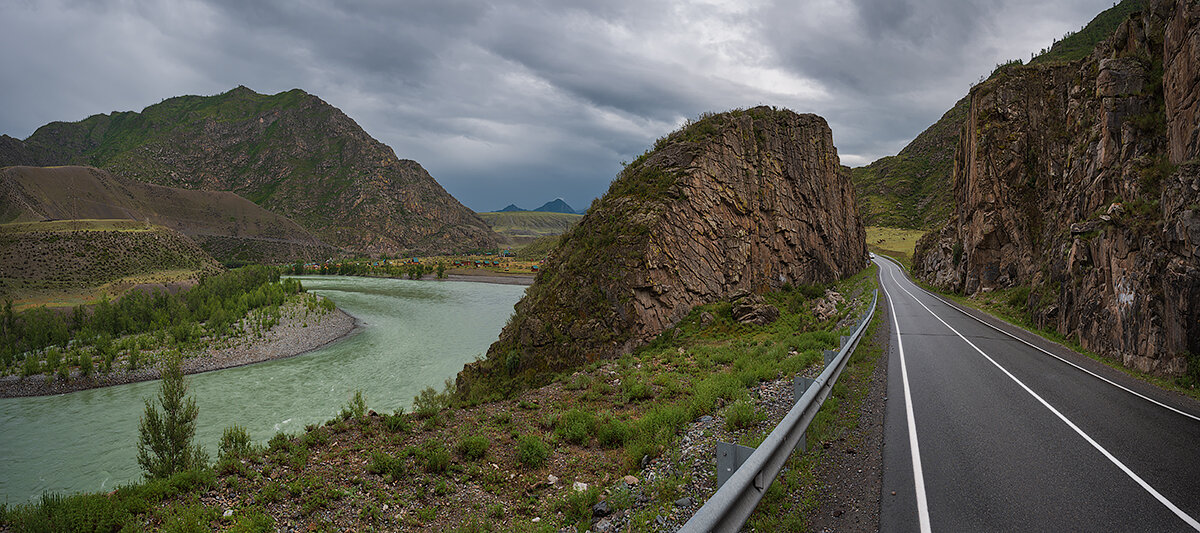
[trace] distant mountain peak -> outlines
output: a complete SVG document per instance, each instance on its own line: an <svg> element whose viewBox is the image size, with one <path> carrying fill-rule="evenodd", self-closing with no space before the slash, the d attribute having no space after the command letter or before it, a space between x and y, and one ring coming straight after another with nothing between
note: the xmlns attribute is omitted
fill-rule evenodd
<svg viewBox="0 0 1200 533"><path fill-rule="evenodd" d="M558 198L534 209L534 211L576 214L576 211L561 198Z"/></svg>
<svg viewBox="0 0 1200 533"><path fill-rule="evenodd" d="M510 204L504 208L497 211L498 212L511 212L528 211L513 204Z"/></svg>

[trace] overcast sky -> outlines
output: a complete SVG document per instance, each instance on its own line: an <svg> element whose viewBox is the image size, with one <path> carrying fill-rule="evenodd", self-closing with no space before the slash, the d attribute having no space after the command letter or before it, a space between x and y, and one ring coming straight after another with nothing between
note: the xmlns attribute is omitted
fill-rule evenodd
<svg viewBox="0 0 1200 533"><path fill-rule="evenodd" d="M743 1L559 0L504 1L162 0L3 0L0 13L0 132L23 139L47 121L77 121L95 113L134 110L183 94L218 94L239 85L270 94L299 87L342 109L374 137L391 146L400 157L418 160L449 192L476 211L496 210L512 202L528 209L559 196L579 210L604 191L619 168L686 120L703 112L766 104L819 114L829 120L843 165L860 166L899 150L965 94L971 84L1004 60L1029 56L1112 5L1112 0L855 0Z"/></svg>

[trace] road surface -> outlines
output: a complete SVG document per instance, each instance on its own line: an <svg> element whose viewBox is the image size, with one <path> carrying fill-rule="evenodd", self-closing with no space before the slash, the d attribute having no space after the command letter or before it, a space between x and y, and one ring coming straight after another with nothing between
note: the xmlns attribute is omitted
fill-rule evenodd
<svg viewBox="0 0 1200 533"><path fill-rule="evenodd" d="M893 262L877 258L893 335L889 355L881 526L882 531L1200 531L1200 402L1162 391L1044 341L1034 341L1054 356L979 321L915 286Z"/></svg>

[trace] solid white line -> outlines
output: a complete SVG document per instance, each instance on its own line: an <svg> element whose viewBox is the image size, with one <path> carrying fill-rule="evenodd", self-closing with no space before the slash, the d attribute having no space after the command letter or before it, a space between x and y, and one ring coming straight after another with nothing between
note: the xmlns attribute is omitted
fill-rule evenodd
<svg viewBox="0 0 1200 533"><path fill-rule="evenodd" d="M963 314L989 327L1059 360L1111 385L1161 407L1200 422L1200 417L1161 402L1130 389L1062 357L1046 350L1030 342L968 313L963 312ZM944 301L946 300L938 295L922 290L939 299Z"/></svg>
<svg viewBox="0 0 1200 533"><path fill-rule="evenodd" d="M888 300L890 310L896 330L896 338L900 359L903 388L911 453L920 531L926 533L931 531L930 521L920 456L912 402L903 346L898 320L894 307L893 300L886 288L885 284L881 283Z"/></svg>
<svg viewBox="0 0 1200 533"><path fill-rule="evenodd" d="M968 344L1054 414L1144 489L1181 519L1195 530L1200 531L1200 522L1181 510L1115 457L1055 408L959 332L930 309L897 281L893 269L889 269L889 273L896 284L920 305Z"/></svg>

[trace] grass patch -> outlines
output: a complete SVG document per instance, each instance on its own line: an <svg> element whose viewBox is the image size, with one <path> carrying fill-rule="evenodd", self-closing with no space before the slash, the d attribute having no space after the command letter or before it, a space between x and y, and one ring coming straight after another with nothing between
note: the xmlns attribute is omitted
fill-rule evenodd
<svg viewBox="0 0 1200 533"><path fill-rule="evenodd" d="M925 230L918 230L873 226L866 226L866 238L868 249L873 252L890 256L895 258L903 264L905 268L911 270L911 263L917 240L924 234Z"/></svg>

